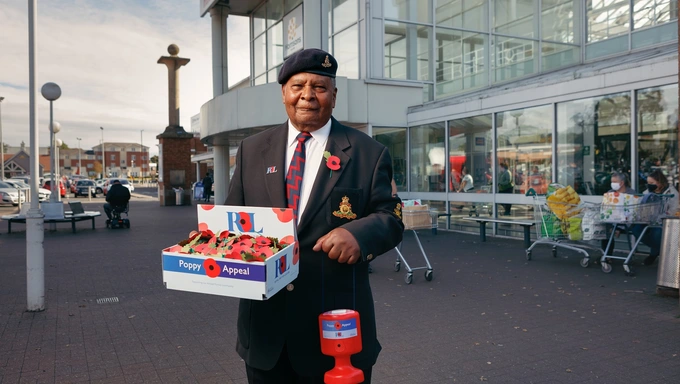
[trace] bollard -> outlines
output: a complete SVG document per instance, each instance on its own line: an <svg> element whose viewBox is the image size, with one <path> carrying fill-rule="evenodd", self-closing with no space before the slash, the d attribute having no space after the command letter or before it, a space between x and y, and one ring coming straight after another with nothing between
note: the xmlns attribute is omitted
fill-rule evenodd
<svg viewBox="0 0 680 384"><path fill-rule="evenodd" d="M88 201L92 202L92 187L90 186L88 186Z"/></svg>

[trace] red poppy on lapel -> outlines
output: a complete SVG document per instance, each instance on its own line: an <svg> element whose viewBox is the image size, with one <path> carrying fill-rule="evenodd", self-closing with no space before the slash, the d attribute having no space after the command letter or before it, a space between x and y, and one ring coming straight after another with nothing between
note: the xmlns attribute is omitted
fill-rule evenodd
<svg viewBox="0 0 680 384"><path fill-rule="evenodd" d="M330 175L331 178L332 176L332 171L341 169L340 168L340 158L331 154L330 152L326 151L324 151L323 155L326 160L326 166L331 170Z"/></svg>

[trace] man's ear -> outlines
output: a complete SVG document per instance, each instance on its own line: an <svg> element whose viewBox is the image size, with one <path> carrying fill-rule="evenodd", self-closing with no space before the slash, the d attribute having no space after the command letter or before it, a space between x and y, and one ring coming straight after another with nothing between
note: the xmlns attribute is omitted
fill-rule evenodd
<svg viewBox="0 0 680 384"><path fill-rule="evenodd" d="M282 84L281 88L282 96L282 103L285 104L285 84Z"/></svg>
<svg viewBox="0 0 680 384"><path fill-rule="evenodd" d="M335 107L337 92L337 88L334 88L333 95L332 104L332 108L336 108Z"/></svg>

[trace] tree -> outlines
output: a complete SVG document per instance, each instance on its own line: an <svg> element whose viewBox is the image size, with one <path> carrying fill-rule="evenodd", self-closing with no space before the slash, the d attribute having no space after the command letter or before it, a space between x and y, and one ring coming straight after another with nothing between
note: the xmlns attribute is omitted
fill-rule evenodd
<svg viewBox="0 0 680 384"><path fill-rule="evenodd" d="M158 155L155 155L151 157L150 160L151 163L156 163L157 165L158 161Z"/></svg>
<svg viewBox="0 0 680 384"><path fill-rule="evenodd" d="M61 149L69 149L69 146L64 142L62 142L62 145L58 148Z"/></svg>
<svg viewBox="0 0 680 384"><path fill-rule="evenodd" d="M98 174L100 174L102 171L102 163L98 161L95 161L93 165L93 171Z"/></svg>

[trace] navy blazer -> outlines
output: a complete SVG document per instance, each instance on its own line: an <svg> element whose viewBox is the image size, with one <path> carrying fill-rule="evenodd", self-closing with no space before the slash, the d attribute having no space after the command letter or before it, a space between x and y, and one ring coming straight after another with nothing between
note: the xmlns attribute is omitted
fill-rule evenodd
<svg viewBox="0 0 680 384"><path fill-rule="evenodd" d="M237 351L247 364L260 370L269 370L274 367L285 344L293 369L302 376L320 376L333 367L334 359L321 354L318 317L322 312L335 309L356 309L360 314L363 349L361 353L353 356L352 361L356 367L366 369L374 365L381 348L377 339L373 299L369 282L367 262L395 247L402 239L404 227L401 220L400 199L391 195L392 163L387 148L360 131L343 125L333 119L326 151L340 158L340 169L331 173L324 163L320 166L306 207L300 219L297 230L300 247L300 268L298 277L292 283L292 290L283 289L267 301L240 300L238 317ZM236 167L225 204L241 206L287 207L285 173L288 122L243 140L238 149ZM328 258L325 253L311 250L317 240L331 230L341 226L352 233L361 248L361 261L355 265L342 264ZM357 215L354 220L333 215L333 211L338 211L343 198L350 203L352 212ZM276 166L277 172L266 172Z"/></svg>

